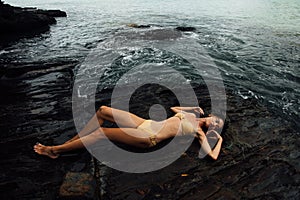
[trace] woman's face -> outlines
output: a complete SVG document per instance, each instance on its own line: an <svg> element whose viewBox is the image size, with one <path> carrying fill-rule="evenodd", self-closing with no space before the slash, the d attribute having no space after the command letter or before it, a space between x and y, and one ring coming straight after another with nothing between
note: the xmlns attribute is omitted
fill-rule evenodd
<svg viewBox="0 0 300 200"><path fill-rule="evenodd" d="M208 117L206 122L207 128L212 129L221 129L224 125L224 121L220 118L216 116L211 116L213 117Z"/></svg>

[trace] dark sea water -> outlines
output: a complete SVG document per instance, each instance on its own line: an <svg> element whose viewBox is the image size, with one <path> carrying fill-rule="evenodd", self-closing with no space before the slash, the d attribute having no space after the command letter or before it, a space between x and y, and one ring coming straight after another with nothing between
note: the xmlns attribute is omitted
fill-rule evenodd
<svg viewBox="0 0 300 200"><path fill-rule="evenodd" d="M34 38L23 39L1 50L0 57L0 62L20 62L58 60L68 58L83 60L91 50L102 44L100 42L117 33L121 33L130 29L125 25L130 23L143 24L149 24L156 28L174 28L178 26L192 26L196 28L195 32L186 34L207 52L207 57L211 57L221 74L226 86L245 99L252 98L258 99L279 115L282 115L297 124L299 119L300 79L299 65L300 61L300 27L300 2L296 0L287 1L281 0L274 0L266 1L262 0L248 1L233 0L227 1L141 1L134 0L122 1L96 1L86 0L48 1L34 0L30 1L8 0L9 4L21 6L30 6L48 9L60 9L67 12L68 18L58 18L56 25L52 26L50 31ZM110 77L119 77L114 75L120 73L121 67L117 67L110 71ZM103 82L104 85L110 84L113 79L107 79L107 83ZM187 69L187 73L193 74L192 70ZM123 59L131 59L125 55Z"/></svg>

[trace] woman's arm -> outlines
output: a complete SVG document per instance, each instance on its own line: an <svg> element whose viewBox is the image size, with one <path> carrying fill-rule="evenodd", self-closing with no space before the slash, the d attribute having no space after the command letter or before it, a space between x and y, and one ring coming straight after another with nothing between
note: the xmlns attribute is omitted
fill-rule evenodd
<svg viewBox="0 0 300 200"><path fill-rule="evenodd" d="M204 110L203 112L202 108L198 107L181 107L175 106L177 107L171 107L171 110L176 113L184 111L193 111L195 112L203 115L204 114Z"/></svg>
<svg viewBox="0 0 300 200"><path fill-rule="evenodd" d="M217 160L218 157L221 149L222 141L223 143L223 138L218 134L219 136L218 141L215 147L214 148L208 155L214 159L215 160Z"/></svg>
<svg viewBox="0 0 300 200"><path fill-rule="evenodd" d="M215 160L217 160L219 154L221 149L221 147L223 140L221 136L214 130L211 130L212 133L213 131L216 135L217 137L215 138L219 140L218 141L213 150L211 148L209 144L206 136L202 130L200 128L198 131L198 137L201 147L204 151L208 155Z"/></svg>

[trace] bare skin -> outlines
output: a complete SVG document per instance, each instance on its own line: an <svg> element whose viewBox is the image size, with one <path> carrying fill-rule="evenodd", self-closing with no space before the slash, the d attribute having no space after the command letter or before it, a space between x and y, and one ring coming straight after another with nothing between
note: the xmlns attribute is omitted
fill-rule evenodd
<svg viewBox="0 0 300 200"><path fill-rule="evenodd" d="M85 148L85 145L91 145L103 139L109 139L113 141L120 142L130 145L142 148L146 148L151 147L150 134L137 128L140 125L146 120L128 112L112 108L105 106L101 106L97 112L80 133L68 141L61 145L51 146L47 146L37 143L34 147L34 151L39 154L47 156L53 159L58 158L60 153L66 152L78 149ZM216 123L213 117L203 118L196 118L194 113L188 113L189 110L203 114L203 110L199 107L173 107L171 108L175 113L180 112L184 112L186 117L194 124L198 127L198 132L197 136L201 145L205 148L205 150L213 159L217 159L221 147L222 139L220 135L216 133L218 142L213 151L211 150L207 142L205 134L201 127L207 127L211 125L217 126L221 126L223 122ZM171 117L161 122L152 121L151 124L152 129L156 131L155 142L158 143L164 140L176 136L178 132L180 136L180 119L177 117ZM101 126L105 120L116 123L123 128L105 128Z"/></svg>

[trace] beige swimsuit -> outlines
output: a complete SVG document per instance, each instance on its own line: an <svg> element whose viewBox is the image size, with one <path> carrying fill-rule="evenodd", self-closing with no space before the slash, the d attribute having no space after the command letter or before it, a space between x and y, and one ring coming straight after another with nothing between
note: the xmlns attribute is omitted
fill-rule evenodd
<svg viewBox="0 0 300 200"><path fill-rule="evenodd" d="M197 127L195 127L186 117L185 119L185 114L181 113L177 113L176 115L175 113L175 117L178 117L181 121L181 135L195 135L193 134L197 133Z"/></svg>
<svg viewBox="0 0 300 200"><path fill-rule="evenodd" d="M142 130L150 134L150 135L149 139L151 144L150 146L155 146L157 144L156 139L156 131L154 131L151 127L152 120L145 120L144 122L137 127L137 129Z"/></svg>
<svg viewBox="0 0 300 200"><path fill-rule="evenodd" d="M178 113L175 115L174 116L179 118L181 121L181 127L180 125L181 131L181 135L194 135L196 132L197 134L197 128L194 126L192 124L188 119L186 119L184 114L182 113ZM151 127L152 120L146 120L136 128L144 131L150 134L150 135L149 139L151 144L150 146L154 146L157 144L156 139L156 131L154 131Z"/></svg>

